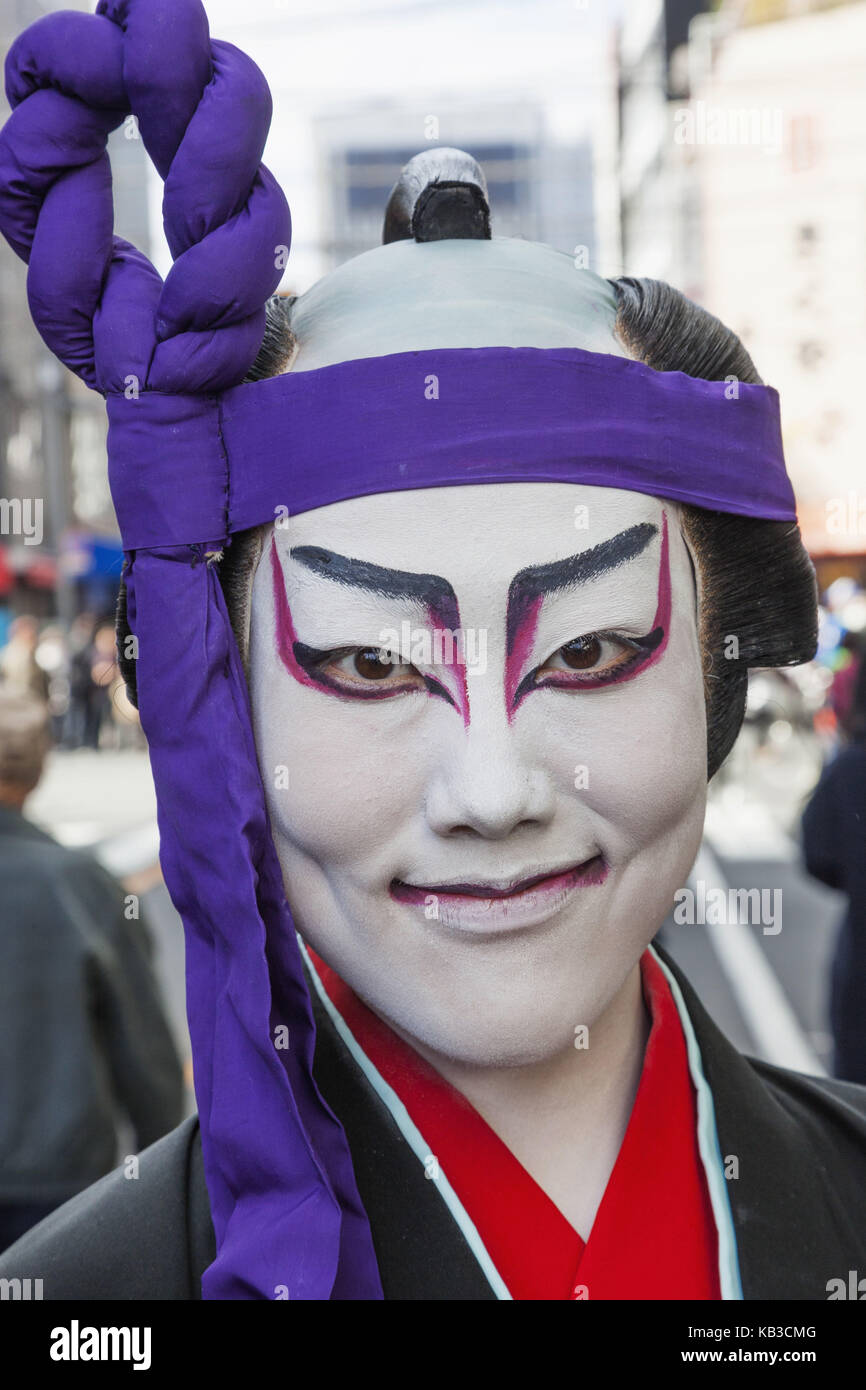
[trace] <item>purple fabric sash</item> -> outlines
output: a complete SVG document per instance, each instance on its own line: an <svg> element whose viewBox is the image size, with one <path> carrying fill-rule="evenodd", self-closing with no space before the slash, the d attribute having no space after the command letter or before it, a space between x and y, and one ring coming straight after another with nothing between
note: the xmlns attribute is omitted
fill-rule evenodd
<svg viewBox="0 0 866 1390"><path fill-rule="evenodd" d="M109 478L127 558L126 582L141 714L157 789L162 867L186 934L188 1012L207 1181L218 1253L202 1282L204 1298L377 1299L382 1293L369 1226L357 1191L346 1136L314 1084L311 1006L267 816L243 671L211 555L238 530L349 497L408 488L519 480L583 482L636 490L748 516L794 519L794 505L782 458L776 393L763 387L709 383L574 349L488 348L399 353L241 385L262 340L265 300L278 283L291 226L285 198L260 160L270 119L270 96L259 69L231 45L211 42L201 0L100 0L96 15L58 11L36 22L14 43L6 62L7 91L13 111L0 136L0 231L29 266L28 291L33 318L50 349L108 401ZM105 138L131 111L165 184L164 221L175 263L164 284L147 258L112 232L111 178Z"/></svg>
<svg viewBox="0 0 866 1390"><path fill-rule="evenodd" d="M785 469L776 390L758 385L698 380L678 372L661 373L631 359L573 349L486 347L407 352L352 361L233 388L221 397L221 430L230 470L229 530L237 530L272 517L275 497L298 513L344 498L405 489L478 483L537 481L581 483L628 489L736 514L784 520L796 519L794 494ZM242 467L251 456L259 467Z"/></svg>
<svg viewBox="0 0 866 1390"><path fill-rule="evenodd" d="M109 419L121 422L111 445L119 521L128 547L200 541L274 520L278 505L296 514L343 499L381 492L462 484L529 481L582 483L628 489L739 515L795 521L794 494L784 466L777 392L759 385L698 380L676 372L662 374L633 360L579 350L490 347L409 352L356 360L234 387L210 403L153 396L139 407L132 432L127 401L109 397ZM144 472L138 463L149 438L164 441ZM190 427L195 416L203 445L193 448ZM176 495L182 477L185 496Z"/></svg>
<svg viewBox="0 0 866 1390"><path fill-rule="evenodd" d="M126 581L141 713L156 784L163 873L185 929L188 1009L205 1170L218 1254L201 1281L205 1299L381 1299L382 1291L368 1221L359 1197L345 1134L312 1080L314 1025L296 936L268 823L243 672L216 572L206 555L225 544L226 461L220 446L216 394L241 380L254 360L264 329L264 301L278 284L291 226L285 197L260 160L270 120L270 95L259 69L232 45L211 42L201 0L100 0L97 15L57 11L29 26L6 56L6 88L13 112L0 134L0 230L28 266L28 293L34 320L47 345L88 384L108 397L110 408L109 478L127 554ZM112 233L113 211L106 137L130 110L165 184L164 220L175 263L164 284L146 257ZM140 496L167 460L173 464L151 549L130 533ZM216 527L200 546L186 543L203 518Z"/></svg>

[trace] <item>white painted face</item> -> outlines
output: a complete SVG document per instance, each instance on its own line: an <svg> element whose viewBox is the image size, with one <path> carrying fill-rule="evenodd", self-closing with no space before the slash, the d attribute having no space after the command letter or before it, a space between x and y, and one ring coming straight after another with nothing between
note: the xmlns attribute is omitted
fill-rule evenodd
<svg viewBox="0 0 866 1390"><path fill-rule="evenodd" d="M300 933L374 1010L427 1049L473 1065L508 1065L541 1060L568 1047L578 1024L592 1025L616 996L688 874L700 841L706 793L706 730L693 572L675 505L632 492L564 484L518 483L428 489L351 499L301 515L268 532L253 584L250 638L250 686L260 765L290 906Z"/></svg>
<svg viewBox="0 0 866 1390"><path fill-rule="evenodd" d="M675 505L630 492L563 484L517 483L443 488L360 497L303 514L270 533L255 575L251 607L250 685L260 762L290 905L300 932L370 1006L424 1048L471 1064L498 1065L544 1059L572 1044L577 1025L592 1025L615 998L688 874L700 841L706 790L706 729L693 574ZM399 242L364 254L325 277L292 306L296 373L352 358L439 347L572 347L626 357L615 332L616 302L612 285L547 246L496 237L491 241Z"/></svg>

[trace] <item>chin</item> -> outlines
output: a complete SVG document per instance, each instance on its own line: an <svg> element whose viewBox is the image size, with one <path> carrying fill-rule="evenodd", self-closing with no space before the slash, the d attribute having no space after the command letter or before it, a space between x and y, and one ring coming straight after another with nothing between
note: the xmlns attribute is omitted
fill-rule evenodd
<svg viewBox="0 0 866 1390"><path fill-rule="evenodd" d="M545 1020L540 1026L528 1027L524 1013L510 1018L499 1013L491 1018L474 1017L472 1033L467 1032L464 1019L439 1018L435 1026L425 1032L425 1036L414 1038L415 1043L456 1065L472 1068L515 1069L542 1064L554 1058L573 1045L574 1027L570 1020Z"/></svg>
<svg viewBox="0 0 866 1390"><path fill-rule="evenodd" d="M459 1065L488 1068L523 1067L542 1063L573 1048L577 1025L593 1026L618 991L637 958L639 947L625 957L587 967L585 954L575 946L566 962L554 957L544 961L512 955L506 968L489 969L481 957L474 968L467 971L465 959L452 969L384 975L381 971L368 978L355 979L353 987L366 1003L410 1043Z"/></svg>

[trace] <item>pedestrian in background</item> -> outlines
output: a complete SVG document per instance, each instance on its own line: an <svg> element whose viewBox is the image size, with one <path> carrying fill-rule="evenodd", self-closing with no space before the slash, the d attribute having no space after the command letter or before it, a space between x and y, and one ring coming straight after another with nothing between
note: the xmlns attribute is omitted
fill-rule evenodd
<svg viewBox="0 0 866 1390"><path fill-rule="evenodd" d="M0 689L0 1250L57 1206L116 1166L119 1121L131 1122L139 1149L148 1145L178 1124L184 1113L184 1089L181 1065L162 1008L151 963L151 936L136 904L87 852L66 849L24 817L23 804L40 779L49 744L47 707L28 696Z"/></svg>
<svg viewBox="0 0 866 1390"><path fill-rule="evenodd" d="M40 635L35 654L37 663L45 674L48 685L48 705L51 718L51 736L53 744L60 744L63 740L68 720L69 696L69 651L67 634L60 622L51 622L44 627Z"/></svg>
<svg viewBox="0 0 866 1390"><path fill-rule="evenodd" d="M92 643L96 620L92 613L86 611L76 616L70 627L68 640L69 652L69 703L64 740L65 747L76 748L88 745L88 739L92 740L89 724L89 702L91 683L91 665Z"/></svg>
<svg viewBox="0 0 866 1390"><path fill-rule="evenodd" d="M848 905L838 933L831 969L830 996L830 1018L834 1041L834 1075L846 1081L866 1083L866 887L866 662L859 660L854 687L839 719L844 742L824 771L802 818L802 838L805 866L811 875L848 896Z"/></svg>
<svg viewBox="0 0 866 1390"><path fill-rule="evenodd" d="M844 734L853 714L853 702L862 660L862 637L860 633L846 632L841 639L837 656L839 663L834 673L828 697L829 703L836 717L839 728Z"/></svg>
<svg viewBox="0 0 866 1390"><path fill-rule="evenodd" d="M9 640L0 653L0 681L5 689L14 694L31 695L40 700L48 700L48 678L36 659L36 651L39 640L39 630L37 621L33 616L26 614L13 619L9 629Z"/></svg>

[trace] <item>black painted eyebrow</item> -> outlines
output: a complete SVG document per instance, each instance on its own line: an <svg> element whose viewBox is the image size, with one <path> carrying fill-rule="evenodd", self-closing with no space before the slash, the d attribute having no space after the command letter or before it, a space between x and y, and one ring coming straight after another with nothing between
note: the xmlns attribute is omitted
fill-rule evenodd
<svg viewBox="0 0 866 1390"><path fill-rule="evenodd" d="M507 615L507 643L510 650L522 622L531 606L539 597L585 584L603 573L630 561L643 551L659 530L655 524L644 522L633 526L587 550L561 560L523 569L514 577L509 588Z"/></svg>
<svg viewBox="0 0 866 1390"><path fill-rule="evenodd" d="M301 546L290 549L290 557L314 573L339 584L392 598L405 598L424 605L445 625L456 629L459 625L458 609L455 591L449 582L442 577L432 574L410 572L384 567L349 557L316 546Z"/></svg>

